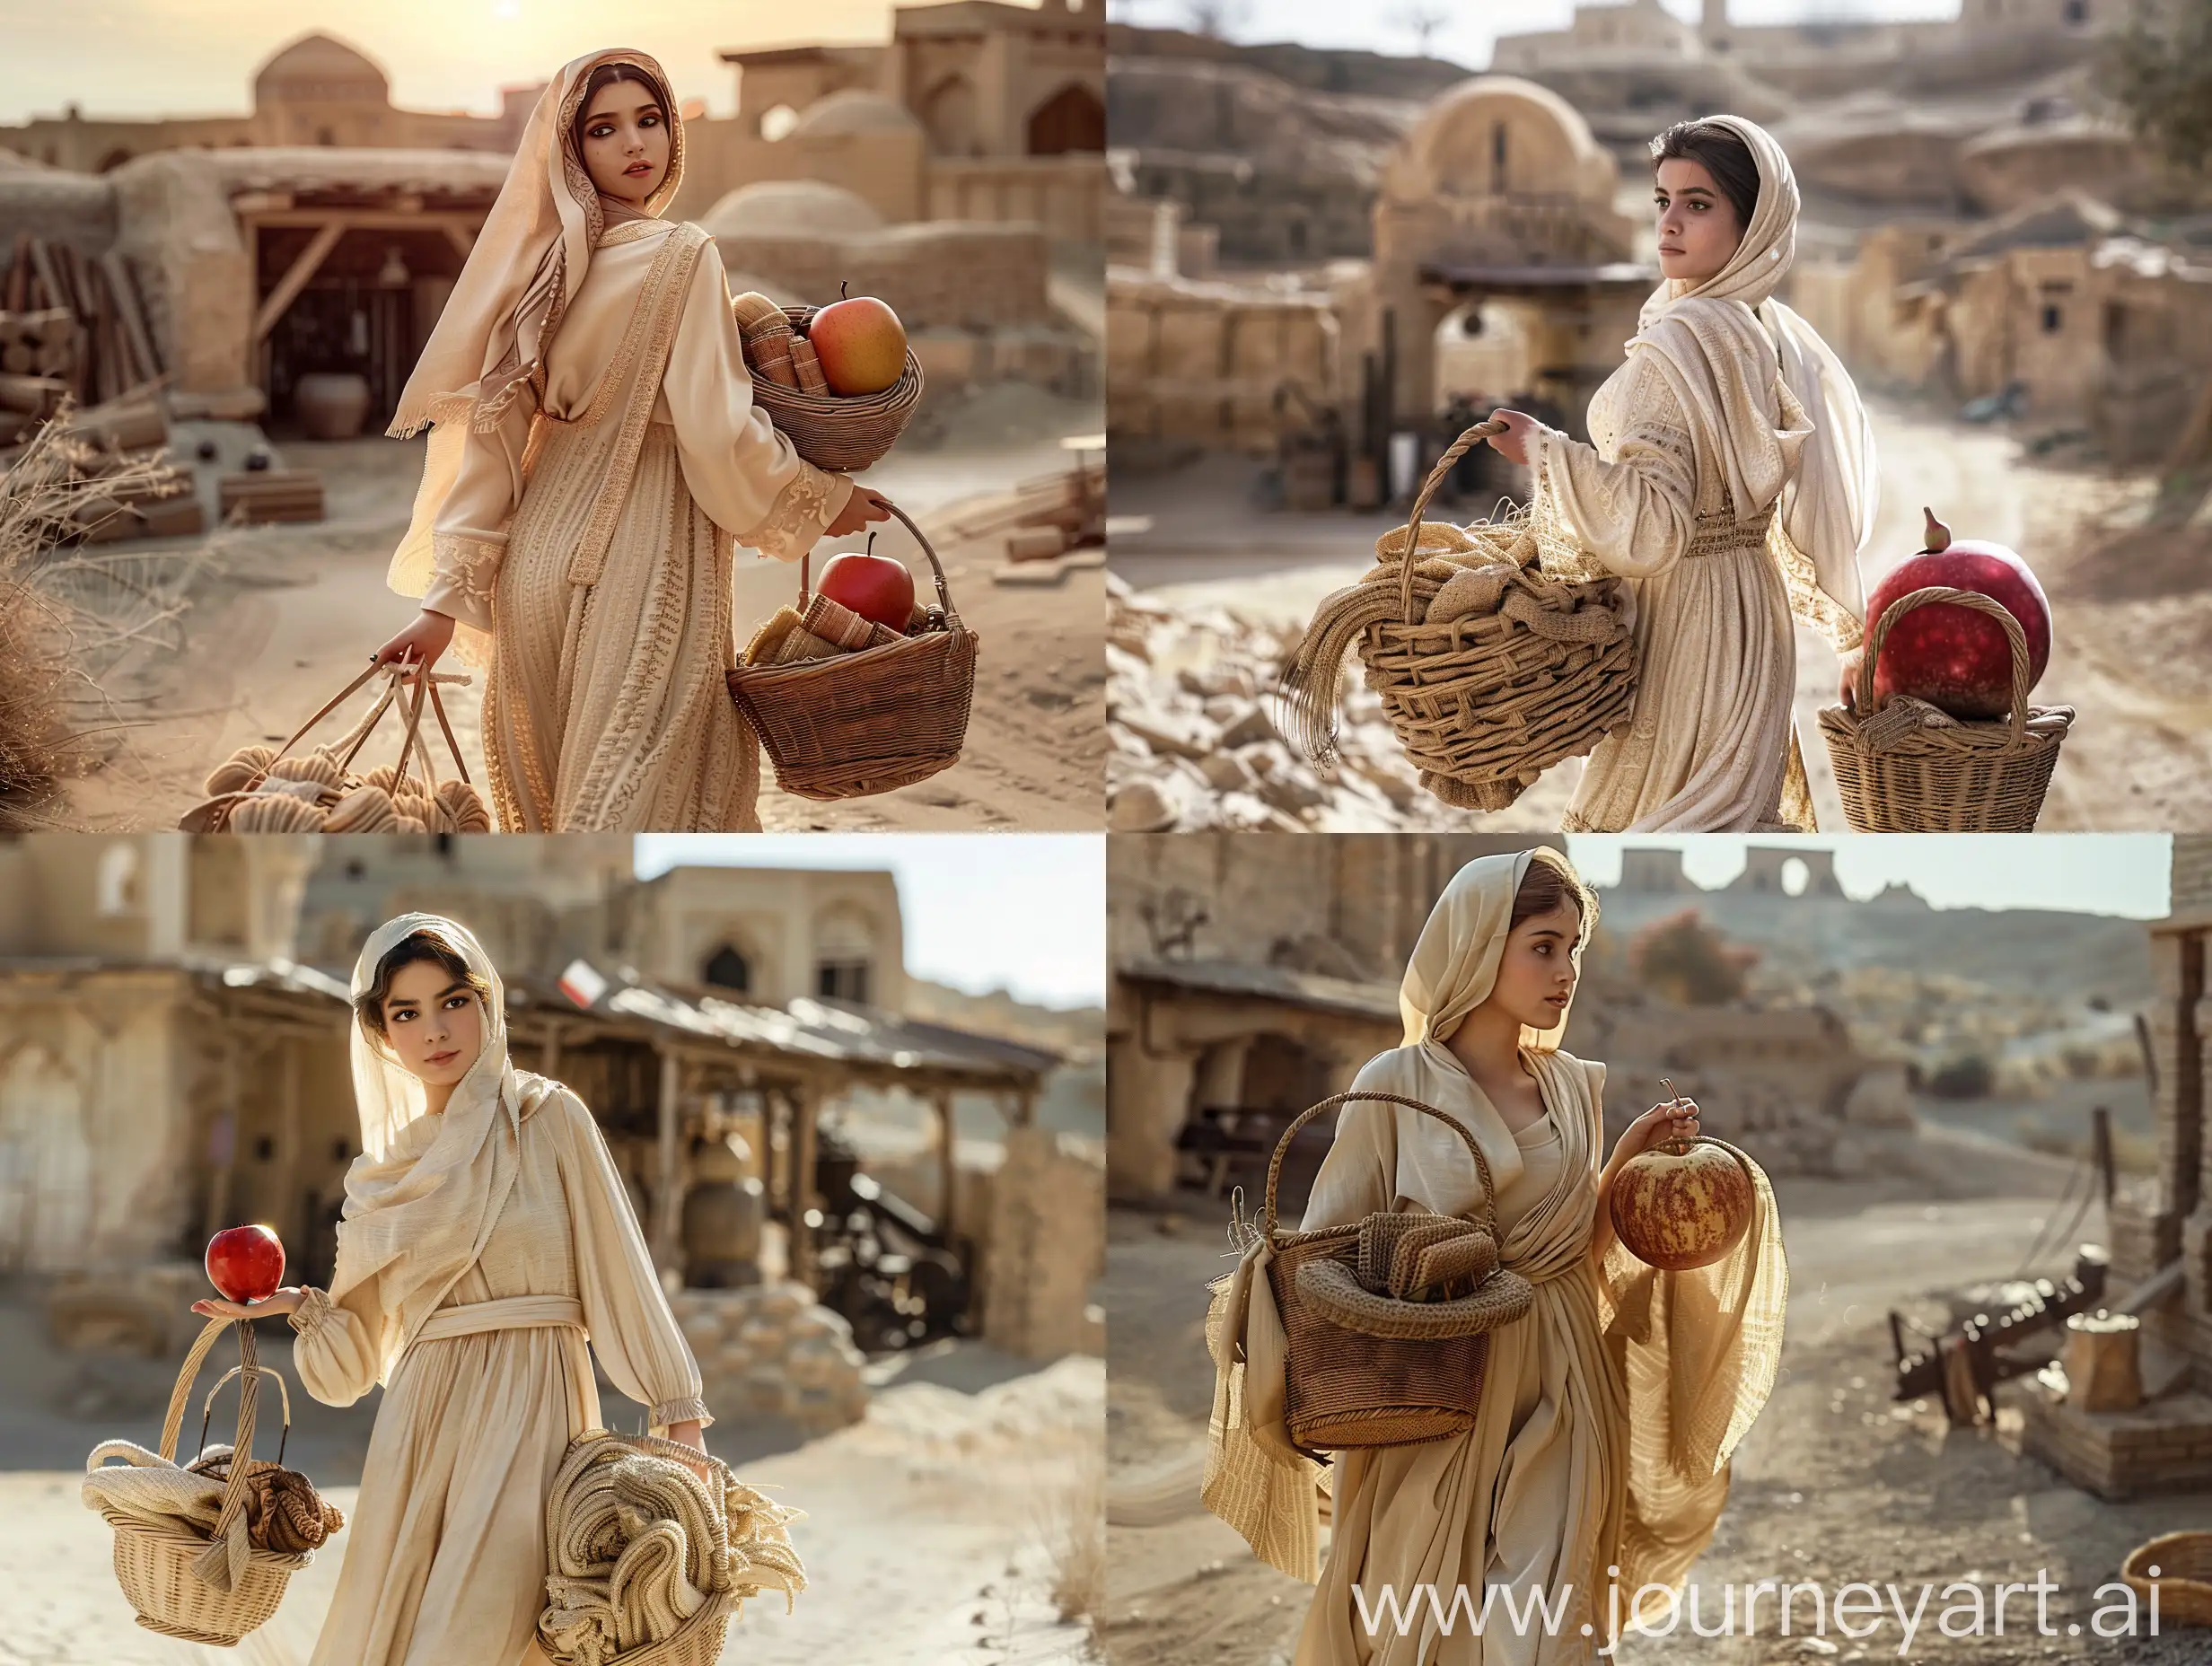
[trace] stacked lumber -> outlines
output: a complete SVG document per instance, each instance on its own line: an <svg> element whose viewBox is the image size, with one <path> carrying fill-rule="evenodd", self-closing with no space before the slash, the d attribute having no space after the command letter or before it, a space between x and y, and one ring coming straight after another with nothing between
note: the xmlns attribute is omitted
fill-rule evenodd
<svg viewBox="0 0 2212 1666"><path fill-rule="evenodd" d="M18 234L0 276L0 373L60 379L78 403L109 402L163 376L142 295L127 261L113 250L99 256L85 255L69 243Z"/></svg>
<svg viewBox="0 0 2212 1666"><path fill-rule="evenodd" d="M118 399L79 409L68 406L66 390L40 378L0 376L0 442L8 439L10 421L22 425L21 445L0 445L0 474L7 475L7 487L40 496L48 505L58 541L97 543L126 539L198 534L205 526L190 469L167 461L168 424L155 388L143 387ZM36 446L31 443L42 428L46 434Z"/></svg>
<svg viewBox="0 0 2212 1666"><path fill-rule="evenodd" d="M220 482L219 513L226 523L260 524L276 522L320 522L324 516L323 487L320 474L312 470L262 470L224 475Z"/></svg>

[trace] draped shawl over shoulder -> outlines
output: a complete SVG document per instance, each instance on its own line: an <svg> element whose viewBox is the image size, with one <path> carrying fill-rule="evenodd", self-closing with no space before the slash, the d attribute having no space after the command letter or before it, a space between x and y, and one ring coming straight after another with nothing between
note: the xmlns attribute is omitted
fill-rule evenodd
<svg viewBox="0 0 2212 1666"><path fill-rule="evenodd" d="M422 1083L355 1023L352 1027L352 1064L364 1153L348 1170L329 1298L334 1302L375 1280L380 1300L368 1307L396 1317L378 1340L381 1383L421 1326L479 1255L514 1181L521 1124L563 1088L557 1082L514 1068L509 1057L503 983L477 939L459 923L433 914L408 913L380 925L362 949L350 986L356 999L369 989L383 956L414 933L426 929L439 933L490 986L484 1005L482 1049L441 1114L429 1113Z"/></svg>
<svg viewBox="0 0 2212 1666"><path fill-rule="evenodd" d="M1233 1275L1216 1283L1207 1329L1218 1372L1202 1495L1274 1567L1322 1586L1316 1601L1351 1605L1347 1582L1410 1587L1484 1576L1494 1546L1557 1540L1543 1561L1557 1580L1568 1581L1601 1639L1608 1634L1607 1568L1619 1566L1622 1612L1639 1584L1679 1585L1710 1538L1727 1492L1727 1459L1766 1401L1778 1365L1787 1280L1774 1202L1762 1173L1751 1231L1721 1264L1688 1273L1659 1273L1614 1244L1601 1269L1589 1258L1603 1147L1602 1067L1557 1050L1558 1031L1523 1033L1523 1048L1563 1146L1558 1183L1506 1227L1501 1258L1537 1285L1536 1306L1493 1337L1492 1381L1514 1380L1533 1349L1549 1411L1514 1426L1509 1394L1488 1393L1475 1430L1463 1436L1337 1460L1355 1486L1385 1494L1357 1500L1292 1447L1284 1422L1285 1337L1267 1276L1269 1245L1251 1242ZM1477 860L1456 874L1425 925L1400 993L1406 1042L1367 1064L1353 1085L1416 1098L1462 1120L1482 1147L1503 1194L1525 1167L1519 1142L1444 1042L1492 990L1518 885L1531 862L1559 860L1543 849ZM1479 1197L1479 1174L1457 1136L1428 1118L1390 1105L1346 1106L1301 1225L1304 1231L1356 1221L1369 1211L1409 1207L1462 1214ZM1373 1655L1353 1644L1354 1620L1319 1614L1309 1621L1298 1666L1398 1659L1422 1640L1374 1638ZM1339 1540L1320 1570L1317 1482L1335 1493ZM1504 1486L1504 1473L1532 1474L1540 1464L1565 1479L1554 1493ZM1425 1660L1488 1659L1447 1652L1482 1645L1464 1636ZM1557 1522L1505 1520L1514 1510L1555 1510Z"/></svg>
<svg viewBox="0 0 2212 1666"><path fill-rule="evenodd" d="M1695 285L1667 278L1645 303L1628 352L1653 355L1688 422L1698 470L1725 478L1739 523L1754 523L1773 509L1766 544L1787 583L1793 612L1845 651L1860 641L1865 594L1858 560L1878 507L1878 468L1872 431L1851 377L1817 330L1772 294L1793 265L1800 196L1786 152L1761 127L1725 113L1704 118L1738 134L1751 150L1760 180L1755 210L1736 250L1719 274ZM1570 544L1579 505L1569 470L1547 469L1561 536Z"/></svg>
<svg viewBox="0 0 2212 1666"><path fill-rule="evenodd" d="M458 476L469 430L493 430L518 403L533 409L544 392L548 353L608 224L609 212L573 143L573 127L592 71L610 62L635 66L653 78L664 102L671 150L666 173L645 204L645 216L657 216L675 197L685 168L682 127L657 60L633 49L608 49L575 58L547 86L529 117L509 172L399 399L389 434L402 438L434 423L408 530L391 558L387 583L398 594L426 595L434 576L433 529ZM457 648L466 660L488 663L481 631L463 622L456 632Z"/></svg>

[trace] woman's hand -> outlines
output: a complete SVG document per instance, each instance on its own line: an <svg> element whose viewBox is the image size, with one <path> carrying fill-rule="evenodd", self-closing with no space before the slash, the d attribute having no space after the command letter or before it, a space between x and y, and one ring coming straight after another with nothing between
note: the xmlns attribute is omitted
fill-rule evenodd
<svg viewBox="0 0 2212 1666"><path fill-rule="evenodd" d="M1857 696L1856 686L1864 653L1864 647L1845 652L1840 657L1839 696L1841 704L1848 709L1854 708Z"/></svg>
<svg viewBox="0 0 2212 1666"><path fill-rule="evenodd" d="M1694 1138L1698 1132L1698 1110L1694 1100L1681 1098L1652 1108L1628 1126L1617 1143L1611 1162L1615 1165L1626 1162L1652 1147L1670 1140Z"/></svg>
<svg viewBox="0 0 2212 1666"><path fill-rule="evenodd" d="M191 1311L206 1317L231 1320L246 1320L289 1315L301 1307L304 1293L303 1287L288 1286L280 1288L263 1300L250 1303L239 1303L219 1298L207 1298L193 1302Z"/></svg>
<svg viewBox="0 0 2212 1666"><path fill-rule="evenodd" d="M411 623L380 648L371 660L373 664L397 663L427 671L449 647L455 629L455 620L447 615L424 608Z"/></svg>
<svg viewBox="0 0 2212 1666"><path fill-rule="evenodd" d="M1488 443L1509 461L1524 466L1528 465L1533 435L1543 426L1537 419L1524 413L1504 408L1493 411L1490 420L1505 422L1507 425L1505 432L1488 436Z"/></svg>
<svg viewBox="0 0 2212 1666"><path fill-rule="evenodd" d="M704 1442L701 1423L696 1418L670 1425L668 1437L670 1441L694 1448L705 1458L707 1454ZM707 1466L703 1463L690 1466L705 1478L710 1474Z"/></svg>
<svg viewBox="0 0 2212 1666"><path fill-rule="evenodd" d="M869 523L888 521L891 517L889 501L876 490L856 484L840 513L824 529L823 537L840 537L859 531Z"/></svg>

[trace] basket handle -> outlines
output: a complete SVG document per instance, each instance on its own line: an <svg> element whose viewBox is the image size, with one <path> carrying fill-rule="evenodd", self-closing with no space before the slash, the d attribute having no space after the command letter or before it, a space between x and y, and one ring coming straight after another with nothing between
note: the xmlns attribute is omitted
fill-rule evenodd
<svg viewBox="0 0 2212 1666"><path fill-rule="evenodd" d="M274 1368L256 1364L252 1370L275 1381L279 1390L283 1418L278 1453L276 1461L281 1466L288 1436L290 1419L288 1387L283 1375ZM232 1367L210 1390L204 1405L203 1424L198 1451L204 1452L213 1405L222 1388L249 1368L243 1365Z"/></svg>
<svg viewBox="0 0 2212 1666"><path fill-rule="evenodd" d="M1477 424L1463 432L1432 469L1414 503L1407 529L1407 540L1401 558L1400 593L1400 619L1407 623L1413 622L1413 586L1419 531L1426 510L1434 495L1456 464L1478 442L1507 431L1509 425L1494 417Z"/></svg>
<svg viewBox="0 0 2212 1666"><path fill-rule="evenodd" d="M1946 586L1928 586L1906 593L1885 608L1875 625L1857 671L1856 707L1863 719L1873 715L1874 678L1879 654L1893 626L1912 611L1924 606L1947 602L1995 617L2005 632L2011 653L2011 680L2010 724L2012 743L2016 747L2024 742L2028 705L2030 659L2023 631L2012 612L1986 594Z"/></svg>
<svg viewBox="0 0 2212 1666"><path fill-rule="evenodd" d="M949 592L946 575L934 547L919 527L903 510L887 501L882 505L911 532L928 561L932 571L938 601L945 613L948 627L956 630L961 628L961 622ZM811 598L811 550L802 557L799 610L803 612Z"/></svg>
<svg viewBox="0 0 2212 1666"><path fill-rule="evenodd" d="M212 1538L222 1539L241 1510L245 1507L248 1463L242 1460L250 1458L259 1390L258 1351L251 1320L212 1318L194 1342L181 1366L171 1395L158 1451L162 1461L174 1464L184 1411L198 1372L214 1344L223 1332L234 1325L238 1332L241 1370L246 1372L241 1382L233 1465Z"/></svg>
<svg viewBox="0 0 2212 1666"><path fill-rule="evenodd" d="M1480 1221L1495 1229L1495 1184L1487 1158L1470 1129L1458 1119L1419 1100L1394 1093L1355 1091L1328 1097L1298 1115L1285 1129L1271 1157L1267 1179L1261 1225L1263 1234L1272 1238L1277 1224L1277 1194L1281 1167L1294 1137L1302 1127L1323 1112L1354 1100L1382 1101L1412 1109L1442 1121L1462 1138L1472 1155L1481 1179L1483 1189Z"/></svg>

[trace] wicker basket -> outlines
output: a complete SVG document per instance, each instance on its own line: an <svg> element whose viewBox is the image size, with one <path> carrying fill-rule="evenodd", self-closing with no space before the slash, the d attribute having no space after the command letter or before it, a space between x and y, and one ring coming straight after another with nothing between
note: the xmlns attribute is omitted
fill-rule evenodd
<svg viewBox="0 0 2212 1666"><path fill-rule="evenodd" d="M2185 1530L2160 1536L2131 1551L2123 1563L2122 1578L2147 1605L2155 1588L2159 1621L2212 1627L2212 1531Z"/></svg>
<svg viewBox="0 0 2212 1666"><path fill-rule="evenodd" d="M961 756L973 697L979 639L961 621L949 593L944 570L929 541L903 511L886 505L915 535L930 564L946 627L872 648L786 666L742 665L727 673L731 695L759 738L783 790L816 801L833 801L882 793L926 779L953 764ZM803 558L799 609L803 613L809 600L809 567Z"/></svg>
<svg viewBox="0 0 2212 1666"><path fill-rule="evenodd" d="M314 728L372 679L383 676L388 685L362 719L332 746L318 750L329 761L315 802L301 797L286 825L257 829L280 831L391 831L382 825L324 827L332 803L371 782L352 771L353 763L386 713L399 706L412 672L397 665L373 664L315 712L273 753L264 747L242 748L207 778L208 796L180 817L177 826L185 832L242 831L232 820L241 805L260 794L275 767ZM438 690L440 683L468 683L467 674L434 672L412 681L390 795L395 798L403 791L429 800L437 816L424 831L488 831L489 817L471 782ZM455 779L442 787L420 729L426 692L454 765ZM419 759L419 778L410 766Z"/></svg>
<svg viewBox="0 0 2212 1666"><path fill-rule="evenodd" d="M705 1593L707 1600L668 1637L613 1656L608 1666L716 1666L733 1618L742 1601L732 1578L726 1514L718 1506L709 1516L715 1540L708 1558L715 1577ZM732 1478L724 1461L684 1445L649 1435L629 1436L592 1431L572 1442L548 1494L547 1518L549 1554L557 1537L561 1502L578 1473L592 1461L600 1442L612 1441L622 1449L708 1469L708 1495L720 1506ZM573 1657L557 1651L542 1631L538 1644L555 1666L576 1666Z"/></svg>
<svg viewBox="0 0 2212 1666"><path fill-rule="evenodd" d="M191 1565L211 1542L187 1527L158 1528L136 1517L104 1509L101 1513L114 1530L114 1565L117 1578L142 1627L165 1635L220 1646L232 1646L275 1615L292 1574L312 1563L314 1553L283 1554L257 1548L250 1551L242 1577L230 1592L220 1591L196 1576ZM183 1416L193 1381L217 1337L235 1324L239 1333L242 1377L233 1462L215 1535L219 1538L245 1504L259 1376L275 1373L257 1365L251 1321L214 1320L203 1329L181 1366L170 1402L159 1449L162 1459L173 1463ZM285 1415L287 1435L289 1417L287 1391Z"/></svg>
<svg viewBox="0 0 2212 1666"><path fill-rule="evenodd" d="M1358 1224L1290 1232L1277 1231L1277 1186L1284 1159L1298 1129L1324 1112L1353 1100L1377 1100L1407 1107L1444 1122L1464 1140L1481 1177L1483 1194L1474 1221L1495 1234L1495 1187L1486 1157L1467 1127L1443 1112L1410 1098L1382 1092L1349 1092L1325 1099L1294 1119L1282 1134L1270 1162L1260 1230L1274 1245L1268 1275L1286 1337L1286 1419L1293 1442L1317 1457L1325 1451L1421 1442L1455 1435L1473 1427L1489 1359L1489 1328L1449 1335L1379 1335L1391 1327L1363 1320L1359 1328L1335 1321L1312 1299L1312 1279L1301 1271L1321 1260L1351 1261L1357 1254L1362 1228ZM1528 1304L1518 1298L1498 1304L1489 1322L1503 1322ZM1492 1280L1512 1278L1526 1291L1525 1282L1500 1268ZM1423 1303L1396 1303L1411 1311Z"/></svg>
<svg viewBox="0 0 2212 1666"><path fill-rule="evenodd" d="M2075 712L2072 706L2029 707L2029 660L2024 634L2010 611L1986 594L1933 585L1909 592L1883 609L1859 663L1854 707L1832 706L1820 711L1819 721L1850 828L1860 832L2032 831ZM1962 606L1992 616L2004 629L2012 654L2010 715L2000 721L1960 721L1921 701L1893 697L1881 710L1874 709L1873 688L1878 656L1894 624L1919 607L1939 603Z"/></svg>
<svg viewBox="0 0 2212 1666"><path fill-rule="evenodd" d="M811 393L760 376L753 380L753 398L807 461L821 469L850 473L870 468L886 455L903 432L918 403L925 384L921 365L909 346L900 379L880 393L853 396ZM818 309L801 306L784 308L795 331L803 336Z"/></svg>
<svg viewBox="0 0 2212 1666"><path fill-rule="evenodd" d="M1504 429L1488 420L1464 432L1431 470L1413 506L1406 532L1397 617L1369 627L1361 641L1365 676L1425 789L1449 805L1489 811L1505 809L1548 767L1589 751L1628 718L1637 683L1634 639L1618 608L1619 579L1567 580L1528 568L1515 583L1557 597L1564 606L1474 615L1436 624L1414 623L1420 531L1428 504L1453 468L1473 444Z"/></svg>

